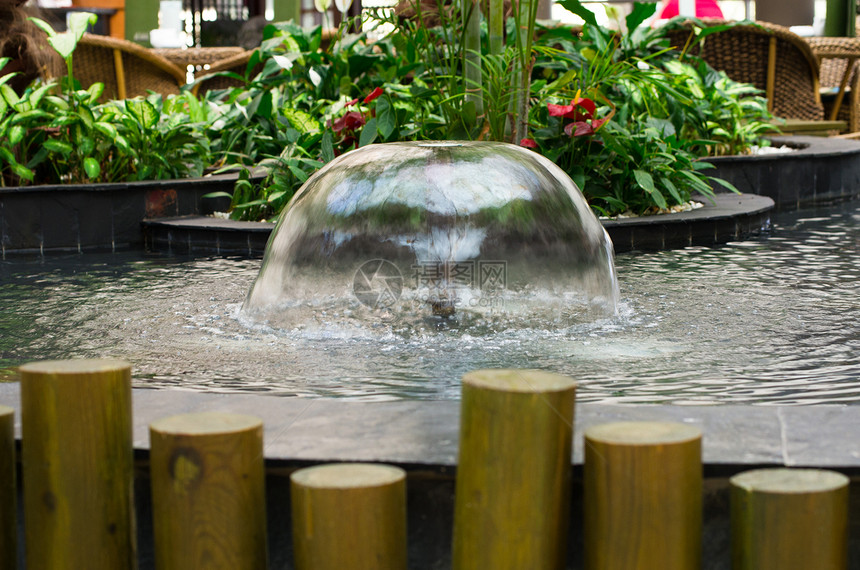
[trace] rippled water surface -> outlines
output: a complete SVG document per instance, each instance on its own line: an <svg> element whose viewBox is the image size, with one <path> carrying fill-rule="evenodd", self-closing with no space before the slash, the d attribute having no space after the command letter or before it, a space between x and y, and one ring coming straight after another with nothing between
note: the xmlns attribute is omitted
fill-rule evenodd
<svg viewBox="0 0 860 570"><path fill-rule="evenodd" d="M0 379L14 377L9 368L31 360L73 357L119 357L133 362L136 386L219 391L265 391L287 396L380 399L405 398L450 399L459 397L459 378L470 369L493 367L541 368L567 374L579 379L578 401L655 402L686 404L747 403L860 403L860 202L831 208L774 216L775 230L766 236L713 248L693 248L649 254L625 254L616 259L621 291L620 315L590 324L550 330L513 322L511 328L477 332L466 327L402 326L373 321L356 326L280 331L248 326L237 317L239 306L259 270L260 260L159 258L135 253L53 257L37 260L0 261L0 370Z"/></svg>

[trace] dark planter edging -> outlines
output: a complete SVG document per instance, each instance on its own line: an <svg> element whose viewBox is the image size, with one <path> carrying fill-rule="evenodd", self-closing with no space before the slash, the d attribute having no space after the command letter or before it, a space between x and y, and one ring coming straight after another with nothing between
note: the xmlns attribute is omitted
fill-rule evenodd
<svg viewBox="0 0 860 570"><path fill-rule="evenodd" d="M171 254L240 255L251 257L263 256L269 237L276 224L264 222L252 222L223 219L207 216L187 216L185 217L148 220L142 222L145 247L147 251Z"/></svg>
<svg viewBox="0 0 860 570"><path fill-rule="evenodd" d="M774 202L771 198L750 194L719 193L711 200L703 197L704 207L686 212L613 220L603 220L603 225L611 237L616 253L638 250L649 251L681 248L694 245L709 246L739 240L762 232L770 227L770 213L774 208Z"/></svg>
<svg viewBox="0 0 860 570"><path fill-rule="evenodd" d="M770 212L775 205L770 198L753 195L717 194L712 202L704 198L705 207L687 212L602 221L613 242L616 252L636 250L646 251L686 247L692 245L712 245L740 239L758 233L770 226ZM269 236L274 227L272 223L243 222L200 216L191 216L180 218L148 220L143 222L146 247L148 251L177 254L262 256Z"/></svg>
<svg viewBox="0 0 860 570"><path fill-rule="evenodd" d="M740 192L756 194L772 198L778 210L790 210L854 199L860 197L860 141L810 136L772 136L773 146L788 146L797 149L792 153L718 157L705 159L716 167L704 173L721 178L733 184Z"/></svg>
<svg viewBox="0 0 860 570"><path fill-rule="evenodd" d="M202 198L208 193L218 191L232 192L238 174L221 174L192 179L151 181L87 185L81 184L14 187L0 188L0 254L4 259L7 254L41 254L49 252L81 252L91 250L119 250L144 246L140 222L145 219L208 213L224 205ZM263 177L258 172L253 178Z"/></svg>

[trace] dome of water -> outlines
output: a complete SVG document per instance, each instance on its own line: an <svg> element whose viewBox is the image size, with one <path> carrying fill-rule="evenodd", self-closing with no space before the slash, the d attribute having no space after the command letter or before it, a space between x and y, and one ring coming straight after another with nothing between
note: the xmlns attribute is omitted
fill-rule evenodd
<svg viewBox="0 0 860 570"><path fill-rule="evenodd" d="M350 152L332 161L308 180L281 216L270 240L260 272L245 301L242 313L254 321L279 328L344 326L385 320L406 323L506 327L560 326L614 314L618 295L611 241L573 181L551 161L531 151L510 144L487 142L423 142L370 145Z"/></svg>

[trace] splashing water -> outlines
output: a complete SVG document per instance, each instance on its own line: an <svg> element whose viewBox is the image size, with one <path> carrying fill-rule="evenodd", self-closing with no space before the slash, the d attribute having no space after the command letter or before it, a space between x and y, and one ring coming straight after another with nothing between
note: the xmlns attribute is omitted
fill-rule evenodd
<svg viewBox="0 0 860 570"><path fill-rule="evenodd" d="M574 183L556 165L533 152L505 143L464 142L460 143L397 143L369 146L347 153L322 169L304 185L280 219L267 248L262 268L242 308L246 319L277 328L320 327L332 335L366 321L422 324L428 319L447 319L445 326L502 329L557 325L561 314L569 325L615 314L618 294L611 242Z"/></svg>

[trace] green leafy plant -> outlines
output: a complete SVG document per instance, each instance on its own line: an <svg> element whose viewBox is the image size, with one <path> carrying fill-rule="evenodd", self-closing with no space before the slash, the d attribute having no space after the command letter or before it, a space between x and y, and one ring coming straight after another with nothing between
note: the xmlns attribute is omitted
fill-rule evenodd
<svg viewBox="0 0 860 570"><path fill-rule="evenodd" d="M82 90L73 75L73 54L87 26L93 23L95 16L87 13L72 13L70 17L67 32L57 33L44 21L33 19L34 23L47 33L49 43L65 61L68 74L58 82L33 83L20 97L6 85L10 75L0 79L0 151L0 182L5 185L60 183L105 182L199 176L210 163L209 145L201 127L206 119L205 107L189 93L164 99L159 95L125 101L98 103L105 87L100 82ZM0 68L8 62L0 59Z"/></svg>

